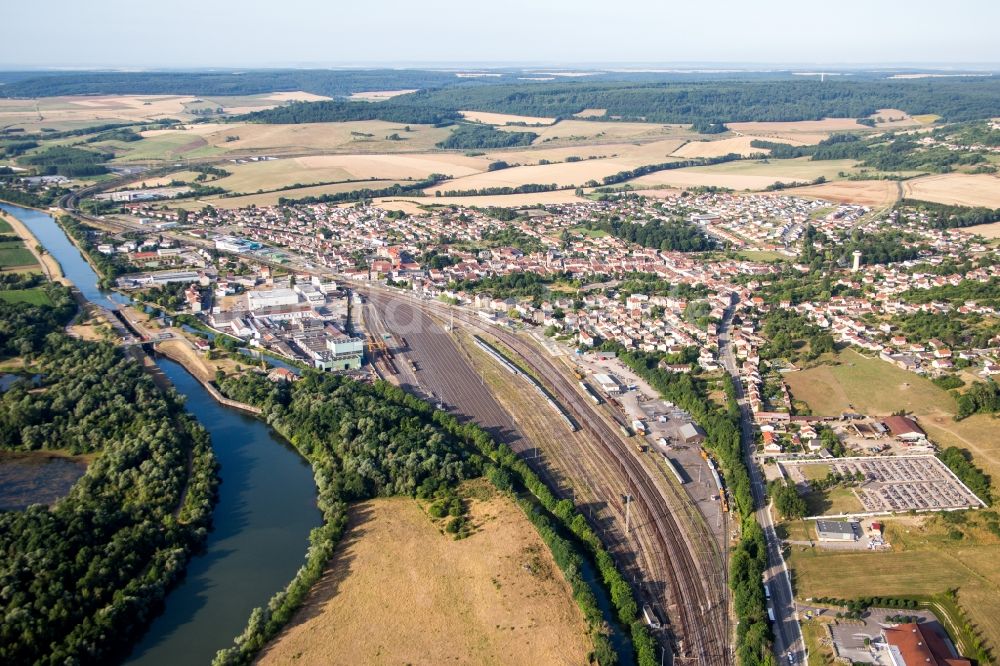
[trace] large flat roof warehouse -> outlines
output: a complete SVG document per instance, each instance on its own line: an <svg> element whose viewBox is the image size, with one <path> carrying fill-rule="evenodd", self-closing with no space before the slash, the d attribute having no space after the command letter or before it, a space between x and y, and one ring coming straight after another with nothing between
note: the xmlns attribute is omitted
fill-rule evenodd
<svg viewBox="0 0 1000 666"><path fill-rule="evenodd" d="M816 523L817 535L820 540L844 540L842 541L855 540L858 538L858 523L851 521L832 521L818 520Z"/></svg>

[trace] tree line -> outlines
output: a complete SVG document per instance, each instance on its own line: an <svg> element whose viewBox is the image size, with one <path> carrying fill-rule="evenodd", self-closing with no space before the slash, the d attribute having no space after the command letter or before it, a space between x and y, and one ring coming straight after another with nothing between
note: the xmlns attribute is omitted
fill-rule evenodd
<svg viewBox="0 0 1000 666"><path fill-rule="evenodd" d="M441 149L495 149L530 145L534 140L538 138L538 134L533 132L518 132L498 130L491 125L475 123L471 124L461 124L456 127L447 138L435 145Z"/></svg>
<svg viewBox="0 0 1000 666"><path fill-rule="evenodd" d="M716 247L715 242L710 238L697 226L683 220L673 220L667 221L656 219L642 223L627 221L613 217L599 220L587 220L581 225L592 230L603 231L619 239L646 247L667 251L694 252L706 251Z"/></svg>
<svg viewBox="0 0 1000 666"><path fill-rule="evenodd" d="M294 580L265 606L254 610L246 628L230 649L219 651L214 664L248 664L257 652L282 629L321 575L346 525L347 503L372 497L402 495L432 500L446 498L457 482L483 475L500 491L512 494L549 547L583 613L594 645L593 659L600 664L618 663L597 600L580 572L584 557L593 560L622 625L629 628L639 663L648 666L656 664L655 644L638 615L638 608L630 588L582 515L566 500L559 501L526 464L505 445L496 445L487 433L473 423L460 424L454 417L385 382L365 384L337 375L309 372L295 384L273 384L256 372L222 379L219 386L228 397L261 406L264 418L311 462L319 490L318 504L324 516L324 525L313 531L307 561Z"/></svg>

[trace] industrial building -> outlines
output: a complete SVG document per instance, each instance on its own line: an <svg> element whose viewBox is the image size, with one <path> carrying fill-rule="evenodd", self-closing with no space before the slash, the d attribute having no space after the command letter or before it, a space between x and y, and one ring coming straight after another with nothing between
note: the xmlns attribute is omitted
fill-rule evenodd
<svg viewBox="0 0 1000 666"><path fill-rule="evenodd" d="M693 423L689 422L681 425L678 432L683 442L689 445L695 445L699 444L705 440L706 436L700 427Z"/></svg>
<svg viewBox="0 0 1000 666"><path fill-rule="evenodd" d="M248 307L250 311L258 311L263 309L284 306L295 305L299 303L299 295L292 289L287 289L258 290L247 291Z"/></svg>
<svg viewBox="0 0 1000 666"><path fill-rule="evenodd" d="M818 520L816 523L817 536L820 541L856 541L859 537L859 523L851 521L832 521Z"/></svg>
<svg viewBox="0 0 1000 666"><path fill-rule="evenodd" d="M598 373L593 375L594 379L605 393L612 394L616 394L621 392L621 385L615 377L605 373Z"/></svg>

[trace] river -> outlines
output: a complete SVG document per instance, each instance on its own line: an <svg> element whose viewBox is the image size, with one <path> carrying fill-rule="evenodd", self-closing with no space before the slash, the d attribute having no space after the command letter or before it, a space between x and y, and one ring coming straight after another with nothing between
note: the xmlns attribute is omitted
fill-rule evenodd
<svg viewBox="0 0 1000 666"><path fill-rule="evenodd" d="M207 540L205 552L190 561L185 579L166 598L164 613L155 619L126 663L143 665L208 664L217 650L227 647L243 629L253 607L264 605L274 593L285 587L305 560L309 530L321 524L321 515L316 505L316 487L308 464L261 421L217 404L203 387L178 364L160 357L156 362L187 401L187 408L211 434L213 448L222 468L219 500L213 515L214 529ZM43 212L2 204L2 208L24 222L62 267L64 273L88 299L109 308L128 301L125 297L98 289L98 276L50 215Z"/></svg>
<svg viewBox="0 0 1000 666"><path fill-rule="evenodd" d="M52 216L45 212L4 203L0 203L0 208L22 221L34 235L42 246L60 263L63 273L77 288L87 300L111 310L129 302L128 297L118 293L100 289L98 285L100 278Z"/></svg>

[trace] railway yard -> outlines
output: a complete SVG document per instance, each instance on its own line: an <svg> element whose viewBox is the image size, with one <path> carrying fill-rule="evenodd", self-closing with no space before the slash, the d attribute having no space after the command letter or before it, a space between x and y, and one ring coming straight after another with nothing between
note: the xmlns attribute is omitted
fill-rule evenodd
<svg viewBox="0 0 1000 666"><path fill-rule="evenodd" d="M664 638L672 642L676 655L704 664L731 664L730 631L724 557L709 524L657 454L641 453L616 427L620 419L605 405L596 406L563 364L546 357L532 342L461 312L450 312L445 305L362 285L357 291L366 297L362 319L371 339L384 341L385 349L373 360L376 370L394 382L440 404L462 418L473 419L516 452L524 456L560 496L574 499L599 531L606 546L635 585L643 605L652 609L654 626L661 617L669 621ZM490 363L523 395L531 395L534 374L551 398L543 408L535 397L502 407L484 377ZM497 354L516 359L519 376L503 366Z"/></svg>

